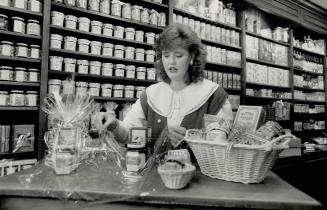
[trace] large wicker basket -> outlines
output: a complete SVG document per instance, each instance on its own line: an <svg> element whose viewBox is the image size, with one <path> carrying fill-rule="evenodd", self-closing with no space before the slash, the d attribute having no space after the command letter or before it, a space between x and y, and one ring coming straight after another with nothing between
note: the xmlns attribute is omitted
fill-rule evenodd
<svg viewBox="0 0 327 210"><path fill-rule="evenodd" d="M290 134L286 134L272 140L272 141L262 145L256 145L232 144L201 140L185 139L190 146L196 158L202 173L210 177L230 181L245 183L259 183L263 181L267 174L274 164L280 152L284 149L288 147L288 143L294 136Z"/></svg>

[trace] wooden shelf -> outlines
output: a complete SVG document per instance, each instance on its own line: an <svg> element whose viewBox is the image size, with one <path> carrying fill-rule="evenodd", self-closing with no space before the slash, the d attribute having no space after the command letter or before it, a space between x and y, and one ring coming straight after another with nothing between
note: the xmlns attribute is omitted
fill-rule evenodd
<svg viewBox="0 0 327 210"><path fill-rule="evenodd" d="M280 100L289 101L293 99L280 98L270 97L264 97L254 96L246 95L245 97L253 99L266 100Z"/></svg>
<svg viewBox="0 0 327 210"><path fill-rule="evenodd" d="M241 51L242 49L242 47L228 45L226 44L213 41L205 39L201 39L202 43L207 45L219 47L230 50L237 51Z"/></svg>
<svg viewBox="0 0 327 210"><path fill-rule="evenodd" d="M306 91L315 92L324 92L324 89L316 89L305 87L300 87L294 86L294 89Z"/></svg>
<svg viewBox="0 0 327 210"><path fill-rule="evenodd" d="M266 89L270 89L281 90L289 92L291 91L291 88L289 87L276 86L265 84L254 83L250 82L246 82L247 89L248 88L255 88Z"/></svg>
<svg viewBox="0 0 327 210"><path fill-rule="evenodd" d="M25 17L41 19L43 16L43 14L41 13L31 11L17 8L14 7L0 6L0 11L5 13L9 13L11 15L15 14L15 16L21 16Z"/></svg>
<svg viewBox="0 0 327 210"><path fill-rule="evenodd" d="M281 45L288 47L291 45L288 43L283 42L274 40L275 39L268 38L258 34L252 32L246 31L246 34L252 36L256 37L260 39L268 41Z"/></svg>
<svg viewBox="0 0 327 210"><path fill-rule="evenodd" d="M0 79L0 86L11 86L26 87L39 87L40 85L40 83L36 82L35 83L29 82L23 82L7 81L1 81Z"/></svg>
<svg viewBox="0 0 327 210"><path fill-rule="evenodd" d="M299 47L294 46L294 48L293 46L294 50L298 50L305 53L314 55L319 57L323 57L326 55L315 52L303 49Z"/></svg>
<svg viewBox="0 0 327 210"><path fill-rule="evenodd" d="M162 11L168 11L168 5L166 4L154 2L150 0L138 0L137 3L137 5L142 6L149 9L149 8L157 10ZM133 0L124 0L125 3L135 4L135 1Z"/></svg>
<svg viewBox="0 0 327 210"><path fill-rule="evenodd" d="M106 97L91 97L96 101L112 101L127 102L134 102L138 99L134 98L122 98Z"/></svg>
<svg viewBox="0 0 327 210"><path fill-rule="evenodd" d="M0 111L35 111L39 110L39 109L38 105L37 107L27 107L23 106L25 107L7 106L0 106Z"/></svg>
<svg viewBox="0 0 327 210"><path fill-rule="evenodd" d="M3 60L11 61L14 62L29 63L41 63L41 60L39 59L26 58L20 57L3 56L1 56L0 54L0 61Z"/></svg>
<svg viewBox="0 0 327 210"><path fill-rule="evenodd" d="M8 37L10 37L12 41L14 39L16 43L18 38L20 41L21 39L25 39L25 41L29 40L31 41L35 40L40 42L42 39L42 37L40 36L26 34L10 31L8 31L0 30L0 35L2 38L2 40L6 39ZM5 36L6 38L4 38Z"/></svg>
<svg viewBox="0 0 327 210"><path fill-rule="evenodd" d="M320 76L324 76L324 74L323 73L319 73L308 71L302 69L296 68L292 68L294 69L294 73L297 74L297 73L300 74L307 74Z"/></svg>
<svg viewBox="0 0 327 210"><path fill-rule="evenodd" d="M205 68L206 70L220 72L237 73L239 73L242 69L242 67L238 66L234 66L230 65L217 63L207 62Z"/></svg>
<svg viewBox="0 0 327 210"><path fill-rule="evenodd" d="M272 63L273 62L270 62L262 60L254 59L250 58L246 58L247 61L250 62L251 62L264 65L274 67L281 68L289 70L292 68L290 66L286 66Z"/></svg>
<svg viewBox="0 0 327 210"><path fill-rule="evenodd" d="M296 103L300 103L313 104L319 104L319 105L323 104L324 106L325 102L326 101L316 101L308 100L294 99L295 104Z"/></svg>
<svg viewBox="0 0 327 210"><path fill-rule="evenodd" d="M223 87L224 90L230 94L230 93L241 94L242 89L241 91L241 89L231 88L227 88Z"/></svg>

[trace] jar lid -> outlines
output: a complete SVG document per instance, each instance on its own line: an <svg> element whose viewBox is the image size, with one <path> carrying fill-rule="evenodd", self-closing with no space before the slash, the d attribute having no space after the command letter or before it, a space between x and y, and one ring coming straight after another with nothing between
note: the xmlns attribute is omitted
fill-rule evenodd
<svg viewBox="0 0 327 210"><path fill-rule="evenodd" d="M16 46L22 46L27 47L29 45L25 43L16 43Z"/></svg>
<svg viewBox="0 0 327 210"><path fill-rule="evenodd" d="M78 22L77 21L78 18L76 16L72 15L66 15L65 18L67 20Z"/></svg>
<svg viewBox="0 0 327 210"><path fill-rule="evenodd" d="M39 72L39 69L33 68L29 68L28 71L37 72Z"/></svg>
<svg viewBox="0 0 327 210"><path fill-rule="evenodd" d="M145 11L143 12L148 11L149 11L149 9L144 7L142 8L142 12Z"/></svg>
<svg viewBox="0 0 327 210"><path fill-rule="evenodd" d="M155 71L155 68L147 68L147 71Z"/></svg>
<svg viewBox="0 0 327 210"><path fill-rule="evenodd" d="M91 46L93 45L98 46L102 46L102 42L96 41L92 41L90 42Z"/></svg>
<svg viewBox="0 0 327 210"><path fill-rule="evenodd" d="M0 94L8 94L8 91L0 91Z"/></svg>
<svg viewBox="0 0 327 210"><path fill-rule="evenodd" d="M113 85L113 89L123 89L124 87L124 85L122 85L116 84L118 85Z"/></svg>
<svg viewBox="0 0 327 210"><path fill-rule="evenodd" d="M3 17L8 19L8 16L4 15L5 14L0 14L0 17Z"/></svg>
<svg viewBox="0 0 327 210"><path fill-rule="evenodd" d="M147 50L146 49L145 54L150 55L154 55L155 53L155 51L153 50Z"/></svg>
<svg viewBox="0 0 327 210"><path fill-rule="evenodd" d="M125 32L131 32L135 33L135 29L130 27L126 27L128 28L125 28Z"/></svg>
<svg viewBox="0 0 327 210"><path fill-rule="evenodd" d="M133 5L132 8L133 9L142 9L142 6L137 5Z"/></svg>
<svg viewBox="0 0 327 210"><path fill-rule="evenodd" d="M56 16L57 15L64 16L64 13L57 11L52 11L51 14L51 16Z"/></svg>
<svg viewBox="0 0 327 210"><path fill-rule="evenodd" d="M113 68L113 64L111 63L102 63L102 67L104 68L108 67L109 68Z"/></svg>
<svg viewBox="0 0 327 210"><path fill-rule="evenodd" d="M106 48L113 48L114 45L111 43L103 43L103 47Z"/></svg>
<svg viewBox="0 0 327 210"><path fill-rule="evenodd" d="M104 28L112 29L113 27L113 25L108 23L104 23L103 25L103 29Z"/></svg>
<svg viewBox="0 0 327 210"><path fill-rule="evenodd" d="M89 83L88 86L92 88L100 88L100 83Z"/></svg>
<svg viewBox="0 0 327 210"><path fill-rule="evenodd" d="M101 87L103 89L107 89L112 88L113 85L108 83L104 84L102 84Z"/></svg>
<svg viewBox="0 0 327 210"><path fill-rule="evenodd" d="M159 14L156 10L152 9L150 11L151 16L152 14L156 14L159 15Z"/></svg>
<svg viewBox="0 0 327 210"><path fill-rule="evenodd" d="M13 45L13 42L7 41L1 41L1 44L6 44Z"/></svg>
<svg viewBox="0 0 327 210"><path fill-rule="evenodd" d="M89 45L90 44L90 40L84 39L78 39L78 43L80 44L84 44Z"/></svg>
<svg viewBox="0 0 327 210"><path fill-rule="evenodd" d="M50 56L50 60L56 60L57 59L61 61L63 60L63 57L57 56Z"/></svg>
<svg viewBox="0 0 327 210"><path fill-rule="evenodd" d="M93 66L101 66L101 62L97 61L90 61L90 65Z"/></svg>
<svg viewBox="0 0 327 210"><path fill-rule="evenodd" d="M144 36L149 37L155 37L155 33L149 32L148 32L144 34L146 35Z"/></svg>
<svg viewBox="0 0 327 210"><path fill-rule="evenodd" d="M146 68L144 67L138 67L137 66L136 71L142 72L145 72Z"/></svg>
<svg viewBox="0 0 327 210"><path fill-rule="evenodd" d="M77 87L88 87L88 83L86 82L76 82L75 85Z"/></svg>
<svg viewBox="0 0 327 210"><path fill-rule="evenodd" d="M125 86L125 89L130 90L134 90L135 89L134 86L130 85Z"/></svg>
<svg viewBox="0 0 327 210"><path fill-rule="evenodd" d="M122 26L114 26L114 30L124 30L124 27Z"/></svg>
<svg viewBox="0 0 327 210"><path fill-rule="evenodd" d="M16 20L24 21L24 19L20 17L14 16L12 17L11 18L11 19Z"/></svg>
<svg viewBox="0 0 327 210"><path fill-rule="evenodd" d="M99 21L94 20L92 21L91 22L92 27L93 25L96 26L102 26L103 24L103 23Z"/></svg>
<svg viewBox="0 0 327 210"><path fill-rule="evenodd" d="M144 86L139 86L135 88L137 89L135 90L142 91L146 89Z"/></svg>
<svg viewBox="0 0 327 210"><path fill-rule="evenodd" d="M144 53L146 51L142 48L136 48L136 53Z"/></svg>
<svg viewBox="0 0 327 210"><path fill-rule="evenodd" d="M26 68L22 67L15 67L15 70L18 71L26 71Z"/></svg>
<svg viewBox="0 0 327 210"><path fill-rule="evenodd" d="M70 58L64 58L63 61L64 59L64 63L76 63L76 59Z"/></svg>
<svg viewBox="0 0 327 210"><path fill-rule="evenodd" d="M126 67L126 71L127 70L135 71L136 67L133 65L127 65Z"/></svg>
<svg viewBox="0 0 327 210"><path fill-rule="evenodd" d="M36 91L26 91L26 94L38 94L38 92Z"/></svg>
<svg viewBox="0 0 327 210"><path fill-rule="evenodd" d="M127 3L125 3L121 6L124 7L131 6L131 4Z"/></svg>
<svg viewBox="0 0 327 210"><path fill-rule="evenodd" d="M42 48L38 45L30 45L30 48Z"/></svg>
<svg viewBox="0 0 327 210"><path fill-rule="evenodd" d="M125 65L123 64L116 64L115 67L115 69L125 69Z"/></svg>
<svg viewBox="0 0 327 210"><path fill-rule="evenodd" d="M61 85L61 80L57 79L50 79L48 83L48 85L53 85L51 84L56 85Z"/></svg>
<svg viewBox="0 0 327 210"><path fill-rule="evenodd" d="M128 46L124 48L126 49L124 50L129 51L135 51L135 48L133 47Z"/></svg>
<svg viewBox="0 0 327 210"><path fill-rule="evenodd" d="M30 19L26 22L31 23L38 23L39 25L39 21L34 19Z"/></svg>
<svg viewBox="0 0 327 210"><path fill-rule="evenodd" d="M65 36L64 39L66 41L71 41L76 42L77 40L77 38L72 36Z"/></svg>
<svg viewBox="0 0 327 210"><path fill-rule="evenodd" d="M85 22L90 23L90 19L86 17L79 17L78 20L80 22Z"/></svg>
<svg viewBox="0 0 327 210"><path fill-rule="evenodd" d="M89 61L87 60L77 60L77 64L80 65L89 65Z"/></svg>
<svg viewBox="0 0 327 210"><path fill-rule="evenodd" d="M50 39L56 39L63 40L63 36L59 34L51 34L50 37Z"/></svg>
<svg viewBox="0 0 327 210"><path fill-rule="evenodd" d="M24 91L22 90L12 90L9 92L14 93L24 93Z"/></svg>
<svg viewBox="0 0 327 210"><path fill-rule="evenodd" d="M135 33L138 34L144 34L144 32L140 30L136 30Z"/></svg>
<svg viewBox="0 0 327 210"><path fill-rule="evenodd" d="M8 70L12 70L13 68L9 66L0 66L0 69L4 70L4 69Z"/></svg>
<svg viewBox="0 0 327 210"><path fill-rule="evenodd" d="M124 46L122 45L115 45L114 48L118 50L124 50Z"/></svg>

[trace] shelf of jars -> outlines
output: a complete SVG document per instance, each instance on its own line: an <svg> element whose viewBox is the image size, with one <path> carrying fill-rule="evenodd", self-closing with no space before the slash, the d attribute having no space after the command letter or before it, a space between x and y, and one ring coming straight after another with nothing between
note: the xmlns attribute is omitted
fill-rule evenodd
<svg viewBox="0 0 327 210"><path fill-rule="evenodd" d="M322 52L318 52L311 50L305 49L298 46L293 46L294 50L297 50L307 54L313 55L314 56L323 57L326 55Z"/></svg>
<svg viewBox="0 0 327 210"><path fill-rule="evenodd" d="M284 45L284 46L288 47L291 45L288 42L288 40L284 40L287 42L283 42L281 39L275 40L275 39L264 36L263 36L260 34L248 31L246 31L246 34L251 36L256 37L262 40L265 40L269 42L275 43L280 45Z"/></svg>
<svg viewBox="0 0 327 210"><path fill-rule="evenodd" d="M38 111L39 109L39 107L37 106L32 107L22 106L0 106L0 111Z"/></svg>
<svg viewBox="0 0 327 210"><path fill-rule="evenodd" d="M0 86L4 86L11 87L9 86L18 87L40 87L40 83L38 82L24 82L8 81L1 81L0 79Z"/></svg>

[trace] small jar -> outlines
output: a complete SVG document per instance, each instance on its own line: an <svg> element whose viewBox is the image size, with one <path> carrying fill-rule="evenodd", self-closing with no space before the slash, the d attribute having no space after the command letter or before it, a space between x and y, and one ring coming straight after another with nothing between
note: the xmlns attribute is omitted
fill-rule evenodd
<svg viewBox="0 0 327 210"><path fill-rule="evenodd" d="M136 48L136 50L135 59L139 61L144 61L144 59L145 55L144 57L145 50L141 48Z"/></svg>
<svg viewBox="0 0 327 210"><path fill-rule="evenodd" d="M57 56L50 56L50 70L62 71L63 57Z"/></svg>
<svg viewBox="0 0 327 210"><path fill-rule="evenodd" d="M120 98L124 97L123 96L124 86L122 85L113 85L113 97Z"/></svg>
<svg viewBox="0 0 327 210"><path fill-rule="evenodd" d="M88 10L97 11L99 11L99 0L88 0Z"/></svg>
<svg viewBox="0 0 327 210"><path fill-rule="evenodd" d="M89 61L87 60L77 60L77 69L78 73L84 74L88 74L89 70Z"/></svg>
<svg viewBox="0 0 327 210"><path fill-rule="evenodd" d="M12 42L6 41L2 41L0 42L1 44L0 50L0 55L7 56L14 56L14 47Z"/></svg>
<svg viewBox="0 0 327 210"><path fill-rule="evenodd" d="M115 67L115 74L114 76L120 77L124 77L125 75L125 65L123 64L116 64Z"/></svg>
<svg viewBox="0 0 327 210"><path fill-rule="evenodd" d="M55 79L50 79L48 83L48 92L49 94L53 94L55 93L60 94L61 86L61 80Z"/></svg>
<svg viewBox="0 0 327 210"><path fill-rule="evenodd" d="M41 34L41 28L40 24L38 20L30 19L27 21L26 32L27 34L31 35L35 35L40 36Z"/></svg>
<svg viewBox="0 0 327 210"><path fill-rule="evenodd" d="M102 84L101 87L101 96L104 97L111 97L112 95L112 84Z"/></svg>
<svg viewBox="0 0 327 210"><path fill-rule="evenodd" d="M59 49L63 48L62 47L63 36L58 34L51 34L50 37L50 48Z"/></svg>
<svg viewBox="0 0 327 210"><path fill-rule="evenodd" d="M74 94L75 92L75 82L70 80L63 80L62 83L62 94Z"/></svg>
<svg viewBox="0 0 327 210"><path fill-rule="evenodd" d="M133 65L127 65L126 68L126 78L130 78L135 79L135 71L136 67Z"/></svg>
<svg viewBox="0 0 327 210"><path fill-rule="evenodd" d="M70 15L66 15L65 18L65 27L71 29L77 29L77 22L78 18L76 16Z"/></svg>
<svg viewBox="0 0 327 210"><path fill-rule="evenodd" d="M42 8L42 4L40 0L29 0L28 5L28 10L35 12L41 12Z"/></svg>
<svg viewBox="0 0 327 210"><path fill-rule="evenodd" d="M84 53L89 53L90 43L90 41L86 39L78 39L78 51Z"/></svg>
<svg viewBox="0 0 327 210"><path fill-rule="evenodd" d="M108 23L104 23L106 24L103 24L103 33L102 31L103 35L108 36L113 36L113 25Z"/></svg>
<svg viewBox="0 0 327 210"><path fill-rule="evenodd" d="M123 39L124 35L124 27L120 26L114 26L114 37L115 37Z"/></svg>
<svg viewBox="0 0 327 210"><path fill-rule="evenodd" d="M107 56L113 56L113 46L115 46L111 43L103 43L102 54L102 55Z"/></svg>
<svg viewBox="0 0 327 210"><path fill-rule="evenodd" d="M102 43L98 41L91 41L90 45L91 47L90 53L93 54L97 55L101 55L101 53Z"/></svg>
<svg viewBox="0 0 327 210"><path fill-rule="evenodd" d="M132 11L132 20L136 21L140 21L141 19L141 11L142 7L137 5L133 5L131 9Z"/></svg>
<svg viewBox="0 0 327 210"><path fill-rule="evenodd" d="M40 59L41 55L41 50L39 45L30 45L30 58L36 59Z"/></svg>
<svg viewBox="0 0 327 210"><path fill-rule="evenodd" d="M162 27L166 27L166 14L164 13L159 13L158 26Z"/></svg>
<svg viewBox="0 0 327 210"><path fill-rule="evenodd" d="M155 56L155 51L153 50L147 50L145 51L146 57L146 61L149 62L154 62Z"/></svg>
<svg viewBox="0 0 327 210"><path fill-rule="evenodd" d="M88 83L86 82L77 82L75 83L76 91L75 89L76 93L75 91L77 97L83 97L87 96L88 92Z"/></svg>
<svg viewBox="0 0 327 210"><path fill-rule="evenodd" d="M62 27L64 26L64 20L65 16L64 13L56 11L52 11L51 14L51 25L54 25Z"/></svg>
<svg viewBox="0 0 327 210"><path fill-rule="evenodd" d="M76 4L76 0L64 0L64 3L67 5L71 6L75 6Z"/></svg>
<svg viewBox="0 0 327 210"><path fill-rule="evenodd" d="M0 0L0 6L5 6L10 7L11 5L10 6L11 0Z"/></svg>
<svg viewBox="0 0 327 210"><path fill-rule="evenodd" d="M91 96L99 96L100 94L100 83L89 83L88 95L89 94Z"/></svg>
<svg viewBox="0 0 327 210"><path fill-rule="evenodd" d="M76 63L76 59L70 58L66 58L62 59L64 60L64 71L67 72L75 72Z"/></svg>
<svg viewBox="0 0 327 210"><path fill-rule="evenodd" d="M28 53L29 49L28 50L28 45L24 43L17 43L15 49L15 56L20 57L28 57Z"/></svg>
<svg viewBox="0 0 327 210"><path fill-rule="evenodd" d="M78 28L79 30L89 32L90 26L90 22L91 22L89 18L85 17L79 17L78 20Z"/></svg>
<svg viewBox="0 0 327 210"><path fill-rule="evenodd" d="M140 98L141 95L143 91L145 91L146 88L142 86L137 87L135 88L136 90L136 98Z"/></svg>
<svg viewBox="0 0 327 210"><path fill-rule="evenodd" d="M132 14L131 9L131 4L127 3L124 3L122 6L122 17L127 19L131 19L132 17L130 16L132 16L131 12Z"/></svg>
<svg viewBox="0 0 327 210"><path fill-rule="evenodd" d="M112 76L113 74L113 64L111 63L102 63L102 75L105 76Z"/></svg>
<svg viewBox="0 0 327 210"><path fill-rule="evenodd" d="M13 68L9 66L0 66L0 80L11 81L13 80Z"/></svg>
<svg viewBox="0 0 327 210"><path fill-rule="evenodd" d="M106 14L110 14L110 0L100 0L100 6L99 10L100 9L99 11L102 13Z"/></svg>
<svg viewBox="0 0 327 210"><path fill-rule="evenodd" d="M121 8L122 10L121 5L123 3L117 0L112 0L111 5L111 15L121 17Z"/></svg>
<svg viewBox="0 0 327 210"><path fill-rule="evenodd" d="M83 8L83 9L87 9L87 0L76 0L76 7Z"/></svg>
<svg viewBox="0 0 327 210"><path fill-rule="evenodd" d="M77 38L75 37L69 36L65 36L64 39L64 49L67 50L76 51L77 42Z"/></svg>
<svg viewBox="0 0 327 210"><path fill-rule="evenodd" d="M40 76L39 69L33 68L29 68L27 71L27 81L30 82L39 82L40 80Z"/></svg>
<svg viewBox="0 0 327 210"><path fill-rule="evenodd" d="M20 90L11 90L10 92L9 101L9 105L14 106L25 106L25 98L24 91Z"/></svg>
<svg viewBox="0 0 327 210"><path fill-rule="evenodd" d="M130 40L134 40L135 36L135 29L133 28L127 27L125 30L125 39Z"/></svg>
<svg viewBox="0 0 327 210"><path fill-rule="evenodd" d="M0 106L7 106L9 101L9 96L8 91L0 91Z"/></svg>
<svg viewBox="0 0 327 210"><path fill-rule="evenodd" d="M27 73L26 68L18 67L16 67L14 73L14 81L20 82L24 82L27 81Z"/></svg>
<svg viewBox="0 0 327 210"><path fill-rule="evenodd" d="M145 32L146 42L150 44L154 44L155 38L155 33L147 32L146 34Z"/></svg>
<svg viewBox="0 0 327 210"><path fill-rule="evenodd" d="M119 58L124 58L124 46L122 45L115 45L114 48L114 57Z"/></svg>
<svg viewBox="0 0 327 210"><path fill-rule="evenodd" d="M140 21L143 23L145 23L149 24L149 10L147 8L143 8L141 12L141 17Z"/></svg>
<svg viewBox="0 0 327 210"><path fill-rule="evenodd" d="M124 87L124 97L127 98L134 98L134 86L128 85Z"/></svg>
<svg viewBox="0 0 327 210"><path fill-rule="evenodd" d="M13 32L24 33L22 34L26 33L26 29L25 31L26 25L23 18L19 17L13 17L11 18L12 22L12 26L13 26L12 28Z"/></svg>
<svg viewBox="0 0 327 210"><path fill-rule="evenodd" d="M102 22L98 21L91 21L91 32L97 34L101 34L102 32L102 24L103 26Z"/></svg>
<svg viewBox="0 0 327 210"><path fill-rule="evenodd" d="M13 0L12 2L12 6L16 8L27 10L27 0Z"/></svg>
<svg viewBox="0 0 327 210"><path fill-rule="evenodd" d="M149 19L149 23L152 25L158 26L156 25L158 25L159 13L156 11L152 9L150 12Z"/></svg>
<svg viewBox="0 0 327 210"><path fill-rule="evenodd" d="M155 68L147 68L147 79L150 80L156 80L156 73Z"/></svg>
<svg viewBox="0 0 327 210"><path fill-rule="evenodd" d="M134 47L125 47L125 58L128 59L134 59L135 49Z"/></svg>
<svg viewBox="0 0 327 210"><path fill-rule="evenodd" d="M101 62L97 61L90 61L90 74L99 75L100 75L101 69Z"/></svg>
<svg viewBox="0 0 327 210"><path fill-rule="evenodd" d="M145 80L146 76L146 68L144 67L137 67L136 70L136 78L138 79Z"/></svg>
<svg viewBox="0 0 327 210"><path fill-rule="evenodd" d="M37 106L38 96L38 92L36 91L26 91L25 100L25 106Z"/></svg>
<svg viewBox="0 0 327 210"><path fill-rule="evenodd" d="M0 14L0 30L8 30L8 16L4 15L5 14Z"/></svg>
<svg viewBox="0 0 327 210"><path fill-rule="evenodd" d="M136 30L135 33L135 41L142 42L144 42L144 32L142 31Z"/></svg>

